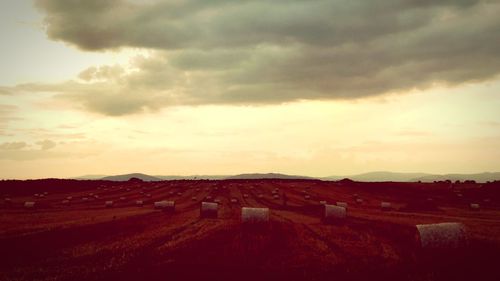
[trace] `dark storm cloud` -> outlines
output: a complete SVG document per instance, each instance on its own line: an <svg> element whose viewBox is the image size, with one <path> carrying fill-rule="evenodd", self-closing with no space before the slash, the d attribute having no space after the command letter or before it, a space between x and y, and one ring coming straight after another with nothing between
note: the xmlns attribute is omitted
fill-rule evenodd
<svg viewBox="0 0 500 281"><path fill-rule="evenodd" d="M153 56L136 60L135 72L127 73L117 67L91 68L81 73L80 80L56 85L52 89L89 110L110 115L121 115L157 109L169 105L186 104L233 103L274 103L308 99L350 99L428 87L438 83L452 86L471 81L481 81L494 78L500 71L500 4L493 1L421 1L413 0L359 1L156 1L144 3L119 0L106 1L94 0L37 0L37 5L45 14L46 32L51 39L64 41L85 50L97 51L127 47L149 48L155 51Z"/></svg>

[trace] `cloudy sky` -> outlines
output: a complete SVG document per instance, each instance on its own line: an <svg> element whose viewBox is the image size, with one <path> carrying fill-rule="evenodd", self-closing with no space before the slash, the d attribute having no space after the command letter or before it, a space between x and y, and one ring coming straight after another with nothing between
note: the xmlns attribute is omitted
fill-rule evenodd
<svg viewBox="0 0 500 281"><path fill-rule="evenodd" d="M239 1L217 0L20 0L0 1L0 178L72 177L87 174L115 174L133 172L156 174L231 174L247 172L276 172L316 176L343 175L382 170L401 172L468 173L500 170L500 2L492 0L461 0L451 1L401 0L368 1L360 0L245 0Z"/></svg>

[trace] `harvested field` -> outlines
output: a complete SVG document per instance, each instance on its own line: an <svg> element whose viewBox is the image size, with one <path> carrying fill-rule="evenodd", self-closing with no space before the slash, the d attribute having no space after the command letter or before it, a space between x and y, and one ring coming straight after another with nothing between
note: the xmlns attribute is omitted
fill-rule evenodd
<svg viewBox="0 0 500 281"><path fill-rule="evenodd" d="M457 196L449 186L431 183L344 183L313 180L226 180L222 181L192 180L149 182L76 181L71 180L42 180L38 181L0 181L0 247L1 251L0 280L316 280L500 280L500 271L497 264L500 247L500 184L469 185L460 191L461 197ZM442 223L455 222L464 225L467 236L467 245L434 253L422 250L416 225ZM346 203L349 207L349 214L341 224L327 224L323 220L325 210L320 201ZM243 224L241 220L241 207L269 208L269 222L264 225ZM200 201L192 198L216 198L218 202L217 219L200 219ZM154 202L175 201L175 213L154 208ZM273 199L273 191L278 189L288 200ZM480 212L471 209L470 204L483 201ZM391 209L386 211L381 209L381 202L391 202ZM35 202L37 208L25 208L26 201ZM432 208L424 206L427 198L432 198ZM108 200L113 202L113 208L106 208ZM355 204L358 197L363 199L363 204ZM46 192L44 197L32 197ZM63 200L71 200L71 204L64 204ZM136 207L139 200L143 208ZM305 198L304 189L309 197Z"/></svg>

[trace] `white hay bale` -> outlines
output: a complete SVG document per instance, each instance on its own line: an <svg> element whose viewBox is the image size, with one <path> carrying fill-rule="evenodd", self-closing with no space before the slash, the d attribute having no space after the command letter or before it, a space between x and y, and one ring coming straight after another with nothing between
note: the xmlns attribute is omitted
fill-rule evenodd
<svg viewBox="0 0 500 281"><path fill-rule="evenodd" d="M323 205L327 204L327 201L323 200L322 200L318 202L320 203L319 204Z"/></svg>
<svg viewBox="0 0 500 281"><path fill-rule="evenodd" d="M195 196L194 196L190 199L193 201L197 201L197 197Z"/></svg>
<svg viewBox="0 0 500 281"><path fill-rule="evenodd" d="M278 199L281 197L277 194L276 194L274 195L273 196L274 199Z"/></svg>
<svg viewBox="0 0 500 281"><path fill-rule="evenodd" d="M177 196L182 196L182 192L177 192Z"/></svg>
<svg viewBox="0 0 500 281"><path fill-rule="evenodd" d="M480 205L476 203L471 203L470 205L470 209L473 210L480 210Z"/></svg>
<svg viewBox="0 0 500 281"><path fill-rule="evenodd" d="M273 190L272 193L273 195L279 193L275 190Z"/></svg>
<svg viewBox="0 0 500 281"><path fill-rule="evenodd" d="M259 198L264 198L264 195L263 194L259 194L258 197Z"/></svg>
<svg viewBox="0 0 500 281"><path fill-rule="evenodd" d="M149 194L145 194L146 197L150 198L152 195L148 193Z"/></svg>
<svg viewBox="0 0 500 281"><path fill-rule="evenodd" d="M201 202L200 215L201 217L206 218L217 218L218 207L218 203L208 202Z"/></svg>
<svg viewBox="0 0 500 281"><path fill-rule="evenodd" d="M174 195L175 193L172 191L169 192L170 195Z"/></svg>
<svg viewBox="0 0 500 281"><path fill-rule="evenodd" d="M39 197L42 198L46 196L44 194L40 194Z"/></svg>
<svg viewBox="0 0 500 281"><path fill-rule="evenodd" d="M136 203L137 206L143 206L144 203L143 200L137 200Z"/></svg>
<svg viewBox="0 0 500 281"><path fill-rule="evenodd" d="M44 195L48 195L48 192L43 192Z"/></svg>
<svg viewBox="0 0 500 281"><path fill-rule="evenodd" d="M85 202L89 200L88 199L87 197L83 197L82 200L83 201Z"/></svg>
<svg viewBox="0 0 500 281"><path fill-rule="evenodd" d="M24 203L24 207L28 209L33 209L35 206L36 205L35 202L31 201L27 201Z"/></svg>
<svg viewBox="0 0 500 281"><path fill-rule="evenodd" d="M131 191L131 189L129 188L127 188L126 191Z"/></svg>
<svg viewBox="0 0 500 281"><path fill-rule="evenodd" d="M458 192L457 197L463 197L463 194L459 193Z"/></svg>
<svg viewBox="0 0 500 281"><path fill-rule="evenodd" d="M70 200L69 200L65 199L67 200L62 200L62 204L67 205L71 204L70 203Z"/></svg>
<svg viewBox="0 0 500 281"><path fill-rule="evenodd" d="M105 201L105 207L111 207L115 204L114 203L113 201Z"/></svg>
<svg viewBox="0 0 500 281"><path fill-rule="evenodd" d="M196 191L200 191L200 188L196 188Z"/></svg>
<svg viewBox="0 0 500 281"><path fill-rule="evenodd" d="M307 200L311 199L310 198L310 195L307 194L303 197Z"/></svg>
<svg viewBox="0 0 500 281"><path fill-rule="evenodd" d="M219 199L214 199L213 201L216 203L220 204L221 202L221 200Z"/></svg>
<svg viewBox="0 0 500 281"><path fill-rule="evenodd" d="M460 223L448 222L449 223L424 224L416 225L417 230L420 244L421 248L432 249L441 249L458 248L466 243L466 231L464 225Z"/></svg>
<svg viewBox="0 0 500 281"><path fill-rule="evenodd" d="M491 201L489 198L487 198L483 200L483 202L488 203Z"/></svg>
<svg viewBox="0 0 500 281"><path fill-rule="evenodd" d="M348 207L348 203L344 202L336 202L336 205L342 207L347 208Z"/></svg>
<svg viewBox="0 0 500 281"><path fill-rule="evenodd" d="M345 219L347 215L347 211L345 207L334 205L329 204L325 204L324 207L325 207L324 218L328 221L341 220Z"/></svg>
<svg viewBox="0 0 500 281"><path fill-rule="evenodd" d="M88 196L92 197L93 195L94 197L94 193L89 193Z"/></svg>
<svg viewBox="0 0 500 281"><path fill-rule="evenodd" d="M37 194L32 195L35 197L39 197L39 194L35 193Z"/></svg>
<svg viewBox="0 0 500 281"><path fill-rule="evenodd" d="M121 201L125 201L126 199L126 197L121 197L119 198Z"/></svg>
<svg viewBox="0 0 500 281"><path fill-rule="evenodd" d="M99 199L101 197L98 195L94 195L95 200L96 199Z"/></svg>
<svg viewBox="0 0 500 281"><path fill-rule="evenodd" d="M241 212L241 216L242 222L247 223L268 222L269 220L269 209L267 208L260 208L242 207Z"/></svg>
<svg viewBox="0 0 500 281"><path fill-rule="evenodd" d="M382 210L391 210L392 208L392 206L390 202L381 202L380 206Z"/></svg>
<svg viewBox="0 0 500 281"><path fill-rule="evenodd" d="M161 209L169 211L175 211L175 201L169 201L163 200L165 201L160 201L154 202L154 207L157 209Z"/></svg>
<svg viewBox="0 0 500 281"><path fill-rule="evenodd" d="M67 200L72 200L74 198L71 196L66 197Z"/></svg>
<svg viewBox="0 0 500 281"><path fill-rule="evenodd" d="M229 201L232 203L236 203L239 201L235 198L233 198Z"/></svg>
<svg viewBox="0 0 500 281"><path fill-rule="evenodd" d="M244 199L245 198L248 198L250 196L247 194L243 194Z"/></svg>
<svg viewBox="0 0 500 281"><path fill-rule="evenodd" d="M356 201L357 204L362 204L363 203L363 199L359 198L357 198Z"/></svg>
<svg viewBox="0 0 500 281"><path fill-rule="evenodd" d="M4 201L7 203L11 203L12 202L11 198L4 198Z"/></svg>

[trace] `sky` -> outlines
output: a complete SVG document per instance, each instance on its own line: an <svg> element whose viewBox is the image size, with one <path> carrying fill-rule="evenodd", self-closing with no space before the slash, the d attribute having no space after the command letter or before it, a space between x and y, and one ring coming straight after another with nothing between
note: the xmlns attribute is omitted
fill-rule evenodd
<svg viewBox="0 0 500 281"><path fill-rule="evenodd" d="M421 1L399 0L373 1L352 0L276 1L136 0L4 0L0 4L0 177L21 179L55 177L63 178L94 174L106 175L139 172L155 175L219 175L261 172L274 172L315 176L346 175L375 171L446 173L474 173L500 170L500 2L491 0Z"/></svg>

